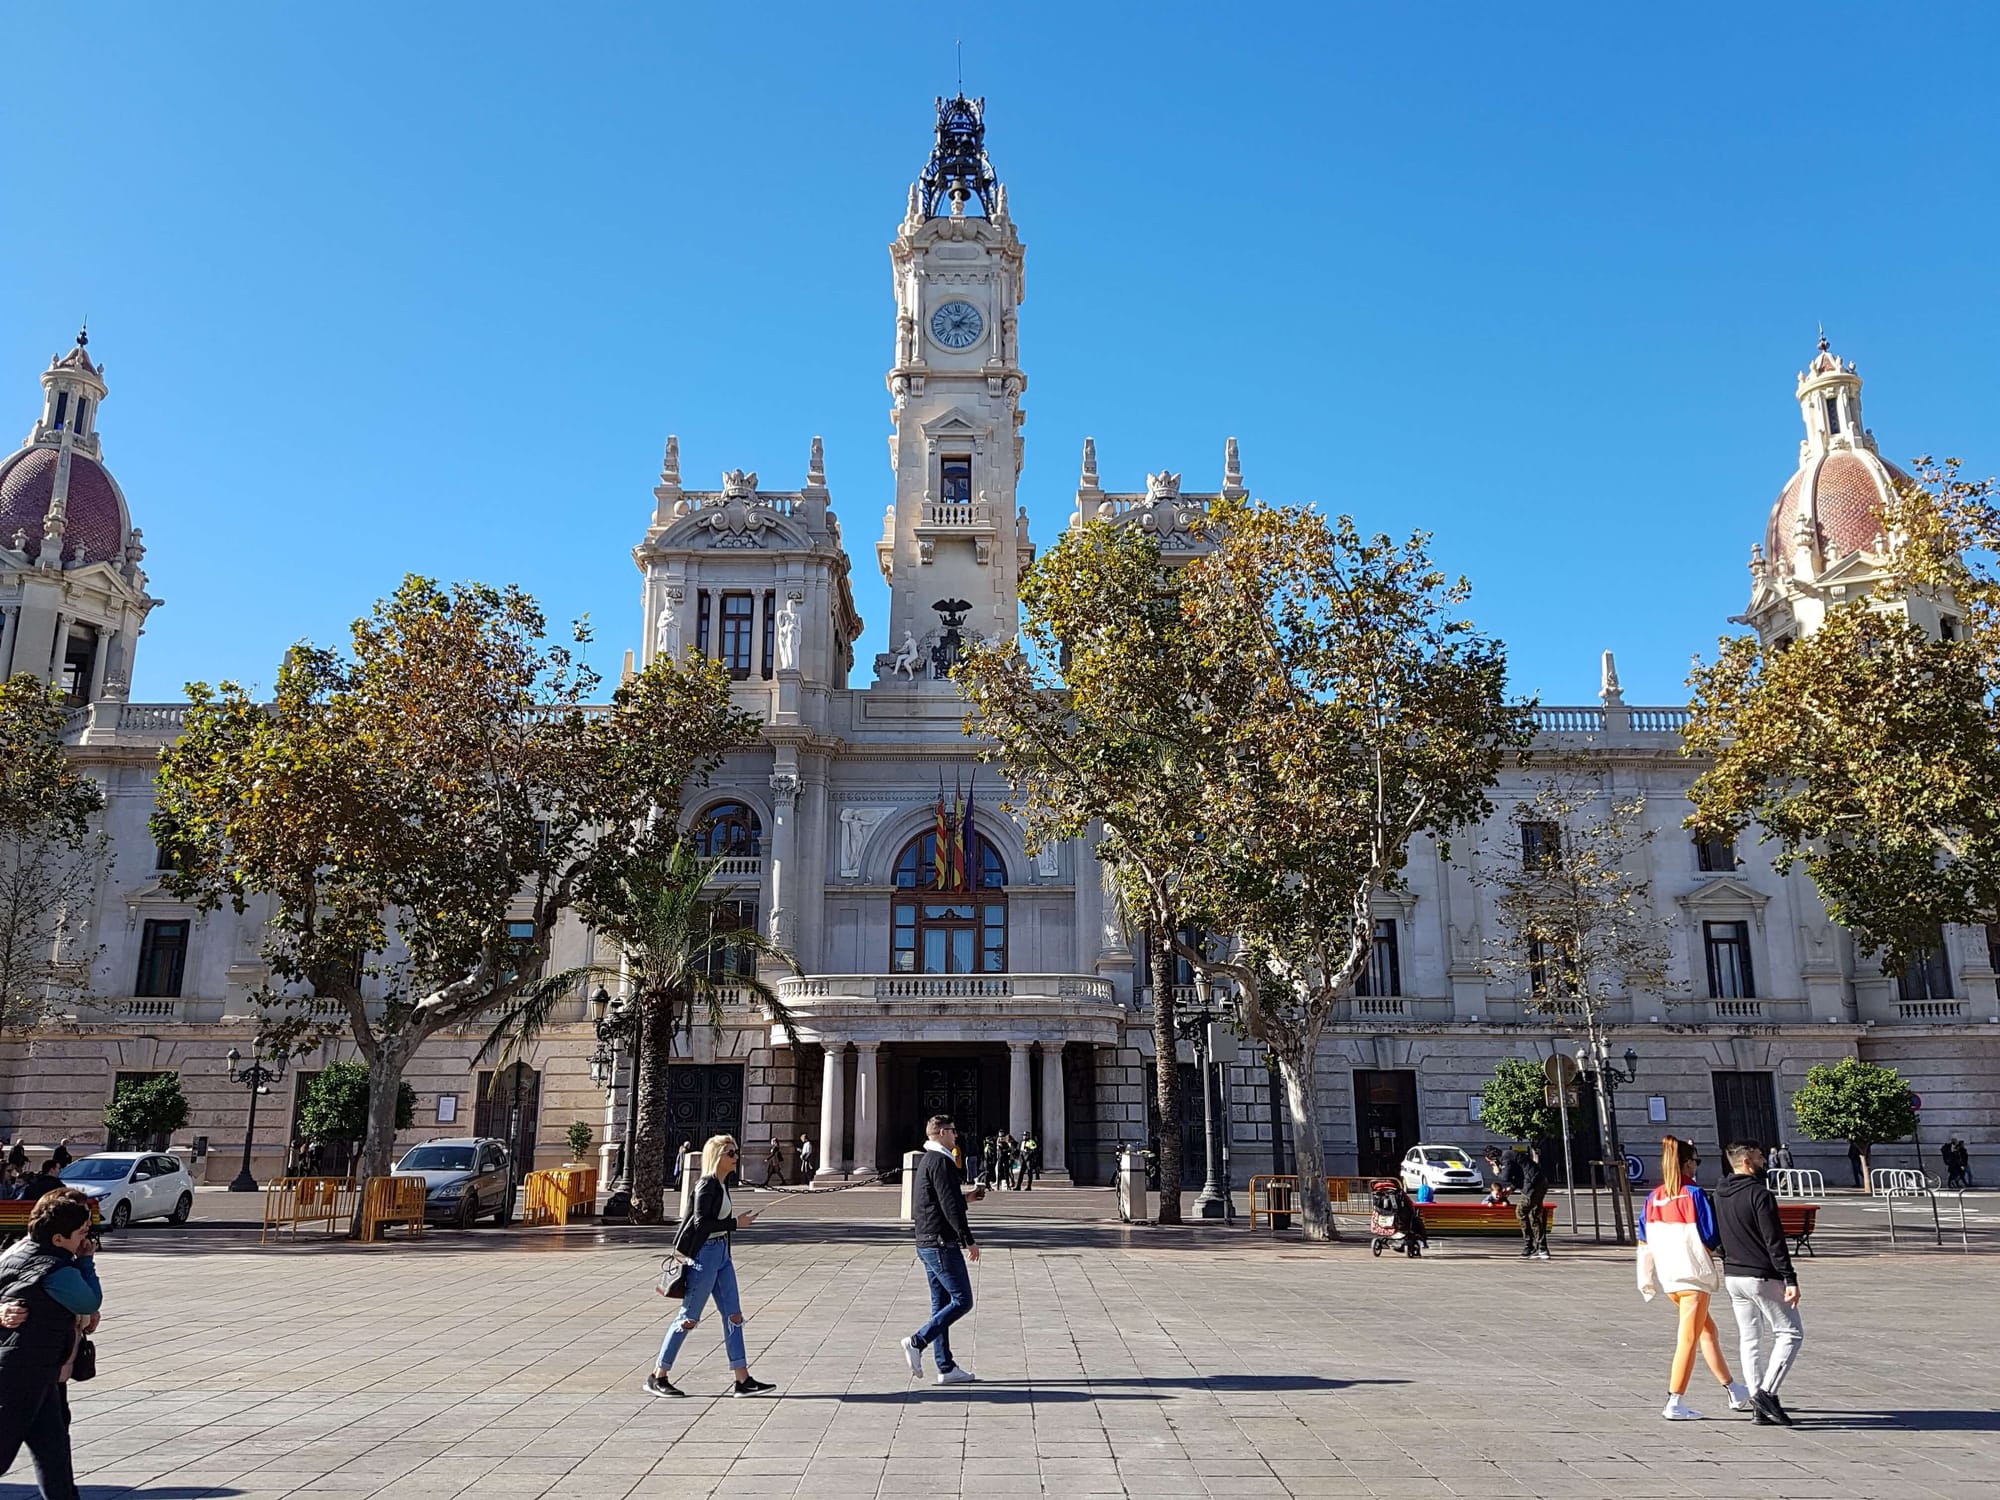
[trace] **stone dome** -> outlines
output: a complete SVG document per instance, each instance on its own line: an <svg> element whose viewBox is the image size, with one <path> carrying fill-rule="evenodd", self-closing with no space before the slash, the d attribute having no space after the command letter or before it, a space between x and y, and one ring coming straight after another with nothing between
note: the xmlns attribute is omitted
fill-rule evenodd
<svg viewBox="0 0 2000 1500"><path fill-rule="evenodd" d="M63 564L71 566L78 544L83 546L82 563L105 562L116 564L122 561L126 538L125 507L115 482L97 461L81 452L73 452L65 513ZM31 558L38 550L55 483L60 450L52 446L26 447L0 461L0 546L13 547L17 532L27 532L26 550Z"/></svg>
<svg viewBox="0 0 2000 1500"><path fill-rule="evenodd" d="M1883 513L1895 484L1909 482L1911 476L1866 449L1838 450L1808 461L1783 488L1771 510L1764 541L1765 555L1775 563L1789 560L1793 554L1796 520L1803 499L1815 521L1820 554L1824 562L1872 547L1884 529Z"/></svg>

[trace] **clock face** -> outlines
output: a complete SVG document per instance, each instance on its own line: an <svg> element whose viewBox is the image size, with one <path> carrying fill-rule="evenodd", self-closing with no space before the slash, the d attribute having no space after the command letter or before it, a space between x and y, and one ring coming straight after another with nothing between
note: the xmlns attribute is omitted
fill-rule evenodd
<svg viewBox="0 0 2000 1500"><path fill-rule="evenodd" d="M930 321L930 331L936 342L947 349L962 350L972 346L980 337L983 330L983 320L977 308L965 301L954 300L937 307Z"/></svg>

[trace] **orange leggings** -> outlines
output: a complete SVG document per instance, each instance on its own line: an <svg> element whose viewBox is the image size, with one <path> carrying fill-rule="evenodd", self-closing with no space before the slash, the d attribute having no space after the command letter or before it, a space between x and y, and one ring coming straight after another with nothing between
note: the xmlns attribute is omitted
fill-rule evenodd
<svg viewBox="0 0 2000 1500"><path fill-rule="evenodd" d="M1706 1363L1721 1384L1728 1386L1733 1379L1718 1339L1716 1327L1709 1312L1710 1294L1699 1292L1677 1292L1669 1294L1679 1313L1678 1338L1670 1375L1670 1393L1677 1395L1684 1393L1691 1377L1697 1344Z"/></svg>

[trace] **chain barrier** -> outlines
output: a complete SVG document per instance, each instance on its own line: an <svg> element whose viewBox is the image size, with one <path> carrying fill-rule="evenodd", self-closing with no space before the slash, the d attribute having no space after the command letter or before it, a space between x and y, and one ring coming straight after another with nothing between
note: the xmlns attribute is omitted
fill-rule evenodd
<svg viewBox="0 0 2000 1500"><path fill-rule="evenodd" d="M814 1197L858 1188L884 1185L901 1174L903 1167L899 1165L882 1171L868 1174L857 1179L823 1187L811 1186L755 1186L743 1184L748 1190L795 1197Z"/></svg>

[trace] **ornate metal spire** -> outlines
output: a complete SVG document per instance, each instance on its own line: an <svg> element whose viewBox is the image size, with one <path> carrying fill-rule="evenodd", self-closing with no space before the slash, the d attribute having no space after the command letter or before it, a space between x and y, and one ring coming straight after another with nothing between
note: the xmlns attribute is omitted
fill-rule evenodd
<svg viewBox="0 0 2000 1500"><path fill-rule="evenodd" d="M984 147L983 98L967 99L961 92L949 100L939 97L936 101L937 119L935 144L919 183L926 217L938 217L947 211L956 216L964 214L967 200L976 198L983 213L992 218L996 209L998 183Z"/></svg>

